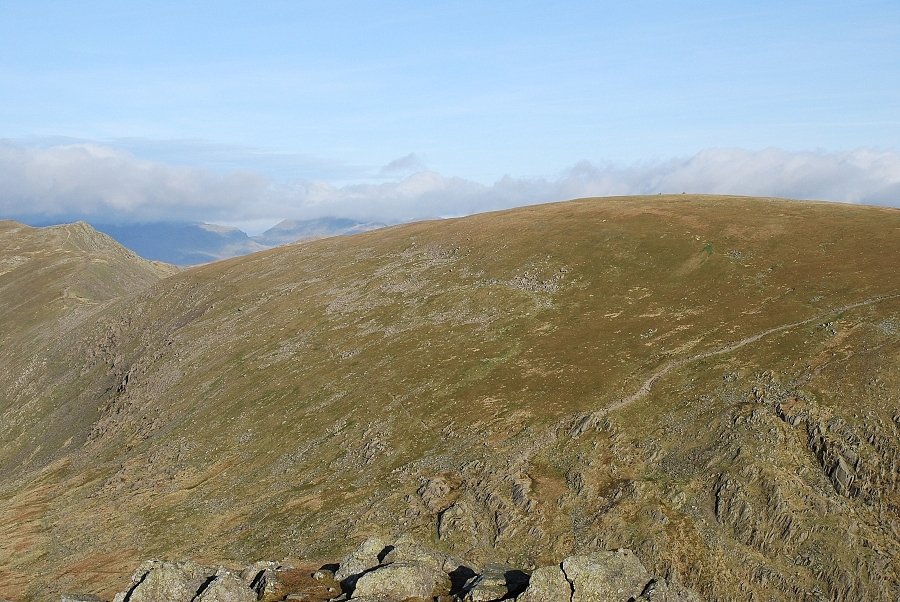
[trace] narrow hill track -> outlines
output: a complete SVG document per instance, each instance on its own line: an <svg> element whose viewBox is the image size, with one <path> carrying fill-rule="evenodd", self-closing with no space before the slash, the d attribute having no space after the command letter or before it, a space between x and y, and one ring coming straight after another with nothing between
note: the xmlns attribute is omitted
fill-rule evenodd
<svg viewBox="0 0 900 602"><path fill-rule="evenodd" d="M872 297L861 301L830 309L803 320L777 326L739 340L723 347L707 351L685 358L674 360L662 366L649 376L635 392L606 407L604 411L609 412L621 409L642 399L650 393L655 383L671 371L708 358L726 354L773 334L785 331L821 320L831 315L880 302L889 299L900 297L900 294L891 294Z"/></svg>

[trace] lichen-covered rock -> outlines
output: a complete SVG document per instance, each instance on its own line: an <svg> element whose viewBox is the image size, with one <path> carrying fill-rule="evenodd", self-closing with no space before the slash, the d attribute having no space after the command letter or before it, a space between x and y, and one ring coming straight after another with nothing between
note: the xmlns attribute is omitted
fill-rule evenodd
<svg viewBox="0 0 900 602"><path fill-rule="evenodd" d="M515 601L519 602L570 602L572 595L572 587L559 565L538 568L533 571L530 577L527 588Z"/></svg>
<svg viewBox="0 0 900 602"><path fill-rule="evenodd" d="M596 552L591 554L568 557L562 562L562 570L573 586L572 602L626 602L641 595L645 587L651 580L651 576L631 550L617 550Z"/></svg>
<svg viewBox="0 0 900 602"><path fill-rule="evenodd" d="M522 571L505 566L497 565L487 565L480 574L475 576L467 584L463 602L489 602L511 598L524 591L528 584L528 575Z"/></svg>
<svg viewBox="0 0 900 602"><path fill-rule="evenodd" d="M414 562L397 562L385 565L365 573L357 580L353 594L353 599L369 597L382 598L401 601L410 598L430 599L434 596L449 592L450 586L450 579L442 570L429 564Z"/></svg>
<svg viewBox="0 0 900 602"><path fill-rule="evenodd" d="M213 578L192 602L254 602L258 599L257 592L249 587L241 577L229 571L221 571Z"/></svg>
<svg viewBox="0 0 900 602"><path fill-rule="evenodd" d="M266 595L274 592L277 587L278 582L277 571L280 567L278 563L270 561L259 561L244 568L240 573L240 577L246 584L251 589L256 593L257 597L261 599Z"/></svg>
<svg viewBox="0 0 900 602"><path fill-rule="evenodd" d="M398 562L420 563L439 568L443 567L447 560L447 556L434 551L416 540L408 534L404 534L392 545L390 550L383 558L382 563L387 564Z"/></svg>
<svg viewBox="0 0 900 602"><path fill-rule="evenodd" d="M216 570L201 566L191 561L173 562L154 560L143 563L132 576L132 584L127 590L116 595L114 602L187 602L191 602L204 585L215 575Z"/></svg>
<svg viewBox="0 0 900 602"><path fill-rule="evenodd" d="M335 574L334 578L344 586L351 588L363 573L378 566L382 560L378 557L388 548L384 541L377 537L370 537L364 541L352 552L344 558Z"/></svg>
<svg viewBox="0 0 900 602"><path fill-rule="evenodd" d="M256 602L260 600L353 600L357 602L491 602L514 599L520 602L701 602L694 592L675 583L652 577L634 554L628 550L606 551L566 558L561 564L539 568L531 574L508 566L493 564L476 573L462 559L445 557L405 535L389 548L373 538L363 543L345 561L348 567L367 567L347 577L355 580L354 585L340 592L327 569L310 572L305 569L294 571L273 562L256 563L239 572L223 568L205 567L189 561L181 562L150 561L143 563L133 575L131 587L116 596L115 602ZM102 602L91 596L66 595L61 602Z"/></svg>

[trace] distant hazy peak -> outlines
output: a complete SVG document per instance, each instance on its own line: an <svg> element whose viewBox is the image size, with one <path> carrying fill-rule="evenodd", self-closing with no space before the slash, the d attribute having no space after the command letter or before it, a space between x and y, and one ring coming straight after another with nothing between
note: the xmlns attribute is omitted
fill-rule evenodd
<svg viewBox="0 0 900 602"><path fill-rule="evenodd" d="M243 231L235 227L213 224L205 223L201 223L196 226L206 231L221 234L234 234L239 233L243 234Z"/></svg>

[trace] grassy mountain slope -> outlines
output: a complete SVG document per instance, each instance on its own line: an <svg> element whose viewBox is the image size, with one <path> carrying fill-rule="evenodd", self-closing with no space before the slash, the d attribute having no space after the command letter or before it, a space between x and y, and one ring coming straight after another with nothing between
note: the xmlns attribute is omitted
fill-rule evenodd
<svg viewBox="0 0 900 602"><path fill-rule="evenodd" d="M83 429L99 416L98 412L74 411L44 393L54 386L60 395L70 394L72 388L66 385L70 372L48 364L54 356L73 364L79 361L74 348L65 349L75 334L90 326L94 319L123 297L143 290L176 271L173 267L140 258L111 239L82 223L44 228L32 228L12 221L0 221L0 364L3 368L0 431L0 473L6 475L25 470L22 465L43 466L70 449L69 433ZM3 567L0 571L0 590L5 595L15 595L28 580L26 576L9 573L5 565L13 558L17 562L29 562L41 557L45 551L31 548L32 536L42 538L43 526L30 511L4 505L0 511L0 523L9 535L0 545ZM17 490L16 483L4 481L2 488L4 498ZM27 497L34 492L30 490L21 492Z"/></svg>
<svg viewBox="0 0 900 602"><path fill-rule="evenodd" d="M468 558L544 563L594 547L632 547L649 569L681 580L711 599L893 599L898 593L900 546L900 210L762 199L679 196L582 200L402 227L284 247L175 274L55 332L63 313L35 317L49 335L42 348L6 353L0 424L0 522L10 537L0 545L0 591L6 597L50 598L61 589L112 593L137 560L151 556L246 560L289 557L334 559L365 534L412 531Z"/></svg>

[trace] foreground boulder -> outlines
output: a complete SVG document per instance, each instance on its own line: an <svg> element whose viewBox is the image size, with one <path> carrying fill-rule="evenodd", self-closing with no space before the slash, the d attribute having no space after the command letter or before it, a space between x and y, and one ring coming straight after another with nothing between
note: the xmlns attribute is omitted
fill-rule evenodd
<svg viewBox="0 0 900 602"><path fill-rule="evenodd" d="M406 534L398 539L393 545L387 547L387 553L383 556L382 564L386 564L396 562L413 562L428 565L437 568L445 568L449 560L447 556L433 550Z"/></svg>
<svg viewBox="0 0 900 602"><path fill-rule="evenodd" d="M343 559L334 575L334 579L338 581L344 589L351 591L362 574L378 566L389 548L385 542L376 537L370 537L364 541L352 552Z"/></svg>
<svg viewBox="0 0 900 602"><path fill-rule="evenodd" d="M190 561L172 562L153 560L142 563L132 576L132 585L126 590L116 595L113 602L157 602L162 600L191 602L216 572Z"/></svg>
<svg viewBox="0 0 900 602"><path fill-rule="evenodd" d="M448 593L450 589L450 579L441 569L426 563L402 561L384 565L362 575L357 581L352 598L378 598L401 601L411 598L430 600L434 597Z"/></svg>
<svg viewBox="0 0 900 602"><path fill-rule="evenodd" d="M256 602L257 598L257 593L247 585L247 583L237 575L226 571L216 575L203 591L194 600L194 602Z"/></svg>
<svg viewBox="0 0 900 602"><path fill-rule="evenodd" d="M278 584L277 572L280 567L278 563L267 561L261 561L250 565L244 568L240 573L241 578L255 593L257 598L261 599L265 596L273 593Z"/></svg>
<svg viewBox="0 0 900 602"><path fill-rule="evenodd" d="M572 602L626 602L642 595L645 587L653 578L631 550L599 551L589 555L573 556L565 559L562 564L562 570L567 578L572 584L573 593Z"/></svg>
<svg viewBox="0 0 900 602"><path fill-rule="evenodd" d="M490 602L514 598L524 591L529 581L529 577L527 573L510 567L498 565L487 565L481 573L470 579L465 588L464 602Z"/></svg>
<svg viewBox="0 0 900 602"><path fill-rule="evenodd" d="M572 587L559 565L538 568L532 572L526 590L517 598L517 602L571 602L572 596Z"/></svg>
<svg viewBox="0 0 900 602"><path fill-rule="evenodd" d="M256 602L258 595L248 582L238 574L220 567L214 568L202 566L190 561L174 562L154 560L143 563L133 575L131 587L115 596L114 602Z"/></svg>

